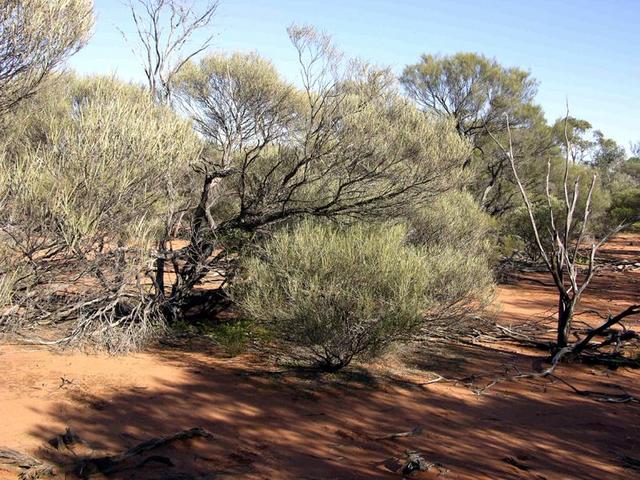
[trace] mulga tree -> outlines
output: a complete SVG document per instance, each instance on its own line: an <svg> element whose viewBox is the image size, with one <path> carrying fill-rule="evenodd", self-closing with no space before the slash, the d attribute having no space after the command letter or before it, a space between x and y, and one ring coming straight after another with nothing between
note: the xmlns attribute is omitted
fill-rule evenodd
<svg viewBox="0 0 640 480"><path fill-rule="evenodd" d="M190 161L199 155L200 143L189 122L167 108L156 106L145 89L108 78L68 79L66 83L47 93L60 99L39 103L57 108L31 112L39 121L40 134L21 145L17 156L0 155L0 182L4 207L0 213L0 241L7 254L4 259L11 268L6 271L0 286L6 308L0 308L0 326L5 330L21 330L43 323L60 327L66 334L55 342L69 343L91 340L116 352L138 347L163 330L166 321L159 303L161 286L156 283L154 264L155 242L164 235L175 214L189 205L188 190L184 182L188 177Z"/></svg>
<svg viewBox="0 0 640 480"><path fill-rule="evenodd" d="M505 68L497 62L482 55L471 53L459 53L451 56L423 55L418 63L405 67L400 80L407 94L422 110L431 114L452 118L459 134L470 141L474 148L465 165L473 170L471 187L483 208L492 214L499 215L512 208L517 195L508 164L487 133L503 138L506 133L505 114L510 116L513 141L527 147L518 149L517 163L524 168L535 168L536 161L545 157L553 146L551 134L540 108L532 103L538 86L529 73L517 68Z"/></svg>
<svg viewBox="0 0 640 480"><path fill-rule="evenodd" d="M0 130L1 134L0 159L3 168L0 174L0 209L5 213L11 206L11 190L9 183L13 180L5 169L16 162L14 152L6 146L14 136L16 126L5 123L8 116L41 88L67 58L83 46L88 39L93 22L93 6L91 0L61 0L53 2L46 0L0 0ZM7 241L6 232L2 232L0 246L0 316L19 310L14 301L23 272L13 260L23 252L12 251L12 245Z"/></svg>
<svg viewBox="0 0 640 480"><path fill-rule="evenodd" d="M468 144L457 134L450 120L424 116L396 92L391 72L344 59L327 36L307 27L291 27L289 33L300 63L302 88L295 88L281 79L271 64L255 55L209 56L186 67L176 89L179 104L188 113L207 142L207 153L195 168L201 177L200 200L192 215L189 244L179 251L164 253L177 266L177 276L167 300L173 311L179 311L187 295L204 276L228 257L230 238L249 238L278 224L307 216L330 218L371 216L387 217L399 214L407 203L418 202L452 187L452 181L469 152Z"/></svg>

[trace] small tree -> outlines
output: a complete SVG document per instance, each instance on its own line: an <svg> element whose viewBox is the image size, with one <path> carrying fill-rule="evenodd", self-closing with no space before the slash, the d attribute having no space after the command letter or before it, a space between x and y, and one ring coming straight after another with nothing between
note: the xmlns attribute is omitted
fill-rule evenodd
<svg viewBox="0 0 640 480"><path fill-rule="evenodd" d="M83 46L87 40L93 23L92 0L0 0L0 117L20 102L34 94L40 85L52 71Z"/></svg>
<svg viewBox="0 0 640 480"><path fill-rule="evenodd" d="M491 288L491 275L481 259L472 259L451 249L430 249L410 245L406 241L406 228L400 225L392 226L387 224L370 226L359 224L343 229L327 224L305 222L294 229L277 232L253 257L244 261L240 280L234 288L233 294L245 315L264 324L286 350L290 353L312 359L323 369L331 371L347 366L353 358L370 358L380 354L393 343L406 343L422 334L451 334L459 329L459 324L467 313L479 307Z"/></svg>
<svg viewBox="0 0 640 480"><path fill-rule="evenodd" d="M580 250L586 240L586 232L591 213L591 202L596 182L596 173L593 172L580 222L575 217L579 194L580 175L576 177L572 188L569 179L570 165L572 161L572 149L567 131L569 122L565 119L565 151L564 174L562 184L561 213L557 214L550 186L551 159L548 163L545 194L548 206L549 221L548 226L549 241L544 243L536 214L536 210L520 178L514 159L514 151L512 141L505 148L491 132L489 133L509 161L528 214L535 242L546 267L551 274L559 294L554 364L567 354L578 355L588 348L596 348L611 344L613 340L594 346L590 344L591 340L611 327L620 323L628 316L640 313L640 305L632 305L617 315L610 315L606 321L597 327L590 330L581 338L570 344L575 309L596 271L596 253L609 236L623 228L623 224L601 237L600 241L592 241L588 252L586 272L581 274L579 263ZM507 117L508 138L511 139L510 125ZM623 334L617 333L617 339Z"/></svg>

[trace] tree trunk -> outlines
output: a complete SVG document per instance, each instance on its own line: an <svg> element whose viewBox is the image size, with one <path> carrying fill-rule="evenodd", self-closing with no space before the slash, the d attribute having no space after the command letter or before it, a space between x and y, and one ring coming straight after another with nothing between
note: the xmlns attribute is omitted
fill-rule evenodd
<svg viewBox="0 0 640 480"><path fill-rule="evenodd" d="M556 346L558 350L566 347L568 343L576 300L575 298L571 298L563 295L559 297L558 310L557 346Z"/></svg>

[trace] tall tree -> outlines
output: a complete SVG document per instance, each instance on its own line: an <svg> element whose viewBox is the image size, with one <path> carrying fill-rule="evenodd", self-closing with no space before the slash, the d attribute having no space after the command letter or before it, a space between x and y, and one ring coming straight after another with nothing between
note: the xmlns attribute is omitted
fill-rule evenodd
<svg viewBox="0 0 640 480"><path fill-rule="evenodd" d="M201 200L193 213L190 243L184 251L174 253L180 266L170 300L174 305L226 255L225 237L231 233L254 234L279 223L307 216L325 217L388 216L398 214L407 203L417 201L452 187L451 179L468 153L468 144L456 134L448 120L427 119L395 91L390 72L344 60L327 36L307 27L291 27L289 34L298 56L302 78L302 89L296 89L282 80L270 63L254 55L209 56L185 69L177 91L180 105L190 113L200 131L209 143L209 153L196 168L202 177Z"/></svg>
<svg viewBox="0 0 640 480"><path fill-rule="evenodd" d="M592 165L605 171L611 171L620 168L625 161L626 155L625 149L616 143L613 139L605 137L601 131L597 130L594 133L594 137L596 146L592 161Z"/></svg>
<svg viewBox="0 0 640 480"><path fill-rule="evenodd" d="M569 156L571 163L584 163L588 161L592 153L595 144L591 136L592 125L588 121L570 116L564 118L558 118L552 127L554 141L562 150L563 157Z"/></svg>
<svg viewBox="0 0 640 480"><path fill-rule="evenodd" d="M472 188L477 198L486 210L494 214L499 214L509 208L516 195L515 185L504 180L511 179L507 159L489 138L488 133L504 137L506 129L505 115L509 116L515 141L525 142L528 147L520 150L528 155L520 161L543 156L552 145L542 111L533 104L537 83L527 72L517 68L505 68L496 61L475 53L460 53L450 56L423 55L420 61L405 68L400 80L410 98L425 112L453 118L459 134L470 140L474 149L464 166L474 168Z"/></svg>
<svg viewBox="0 0 640 480"><path fill-rule="evenodd" d="M496 61L475 53L459 53L451 56L423 55L418 63L406 67L400 79L409 96L424 110L453 117L456 122L456 127L460 134L473 139L477 136L484 136L488 130L494 133L506 130L505 113L512 118L512 128L526 120L522 116L526 109L531 104L536 93L537 83L528 73L517 68L505 68Z"/></svg>

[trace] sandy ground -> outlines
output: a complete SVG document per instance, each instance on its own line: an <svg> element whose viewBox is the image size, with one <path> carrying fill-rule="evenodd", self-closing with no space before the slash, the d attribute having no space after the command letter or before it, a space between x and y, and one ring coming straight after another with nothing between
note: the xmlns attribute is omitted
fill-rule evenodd
<svg viewBox="0 0 640 480"><path fill-rule="evenodd" d="M577 395L561 382L546 380L501 381L480 393L481 389L507 373L528 372L540 365L540 353L494 344L447 347L437 354L417 351L402 365L394 358L338 375L320 377L291 372L275 374L277 368L248 356L225 358L214 347L172 348L122 357L52 352L46 349L0 344L0 445L49 459L52 454L44 442L70 425L94 449L116 453L152 436L169 434L185 428L204 427L216 435L214 441L194 440L164 448L160 453L172 459L173 468L150 462L144 469L120 473L109 478L178 479L181 472L208 478L275 479L367 479L402 478L396 467L408 451L420 451L427 460L441 464L415 478L476 479L640 479L640 471L625 466L624 457L640 458L640 403L607 404ZM505 325L533 321L547 321L556 301L551 288L538 284L549 280L542 274L526 274L514 284L500 287L498 321ZM559 368L558 375L580 389L615 393L626 392L640 397L640 371L572 365ZM582 308L614 311L639 298L640 270L614 271L610 268L598 276ZM610 257L640 262L640 237L623 236L614 240L605 253ZM448 377L467 377L467 381L424 384L434 377L433 371ZM412 430L421 425L420 435L393 439L379 439L387 434ZM0 478L16 478L14 473L0 471Z"/></svg>

